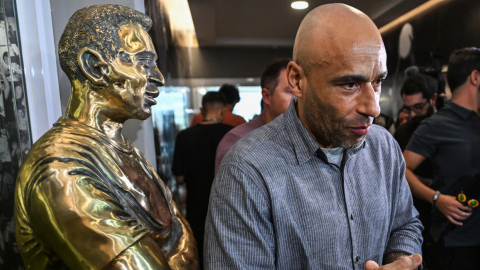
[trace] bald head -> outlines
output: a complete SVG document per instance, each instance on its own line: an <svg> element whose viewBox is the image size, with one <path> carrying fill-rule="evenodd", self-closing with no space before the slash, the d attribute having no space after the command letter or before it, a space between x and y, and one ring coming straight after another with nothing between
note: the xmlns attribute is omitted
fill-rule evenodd
<svg viewBox="0 0 480 270"><path fill-rule="evenodd" d="M299 118L322 147L356 147L362 143L374 118L380 114L379 100L381 92L381 85L387 74L386 61L386 53L380 33L374 23L363 13L351 7L341 4L330 4L321 6L311 11L302 22L298 31L294 47L294 61L290 62L287 68L287 80L292 93L298 98L297 110Z"/></svg>
<svg viewBox="0 0 480 270"><path fill-rule="evenodd" d="M377 27L367 15L360 11L354 8L344 4L328 4L320 6L309 12L302 22L297 33L293 53L293 60L302 66L308 74L309 68L313 65L322 63L327 64L337 58L347 56L353 50L367 47L378 51L378 48L383 47L383 42Z"/></svg>

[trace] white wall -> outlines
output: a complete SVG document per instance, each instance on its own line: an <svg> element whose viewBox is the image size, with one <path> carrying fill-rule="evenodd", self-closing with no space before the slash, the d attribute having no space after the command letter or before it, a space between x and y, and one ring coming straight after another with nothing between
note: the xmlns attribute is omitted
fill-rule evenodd
<svg viewBox="0 0 480 270"><path fill-rule="evenodd" d="M55 52L58 52L58 43L62 33L69 19L74 13L78 9L91 5L108 4L124 5L144 13L145 9L144 0L83 0L79 1L63 0L50 0L52 10L51 12L52 16L53 34L55 46ZM153 129L152 119L150 118L144 121L134 120L128 120L124 125L123 134L132 141L139 150L143 152L150 164L156 169L156 157L155 153ZM61 102L62 112L64 112L68 103L70 92L70 83L66 75L62 70L57 56L55 58L59 81L59 87Z"/></svg>
<svg viewBox="0 0 480 270"><path fill-rule="evenodd" d="M50 129L62 113L60 102L60 96L57 73L55 62L56 56L52 27L52 21L49 0L17 0L18 30L20 37L24 68L26 89L27 93L32 138L34 143L41 136Z"/></svg>

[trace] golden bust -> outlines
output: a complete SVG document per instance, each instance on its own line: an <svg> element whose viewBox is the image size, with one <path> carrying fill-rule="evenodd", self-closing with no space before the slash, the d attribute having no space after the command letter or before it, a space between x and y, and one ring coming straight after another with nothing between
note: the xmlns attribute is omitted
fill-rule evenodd
<svg viewBox="0 0 480 270"><path fill-rule="evenodd" d="M159 95L158 88L164 84L164 78L156 66L157 55L147 32L152 22L148 16L127 7L112 5L98 5L80 9L71 17L62 35L59 45L59 57L62 68L71 81L71 95L65 118L61 117L54 126L35 143L22 166L17 179L15 205L16 239L27 269L198 269L196 244L189 225L177 209L170 192L138 149L121 133L124 122L131 118L146 120L151 114L151 106L156 104L154 98Z"/></svg>

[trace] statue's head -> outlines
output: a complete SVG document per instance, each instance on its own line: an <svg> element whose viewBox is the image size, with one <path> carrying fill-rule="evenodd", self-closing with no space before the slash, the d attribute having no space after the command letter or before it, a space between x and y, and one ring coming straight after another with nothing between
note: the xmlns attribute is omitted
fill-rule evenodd
<svg viewBox="0 0 480 270"><path fill-rule="evenodd" d="M150 37L147 32L153 23L147 15L127 7L116 5L97 5L87 7L79 10L71 17L61 37L59 44L59 58L62 69L66 73L72 84L73 91L70 99L69 108L73 110L90 102L96 104L88 106L94 107L95 113L102 111L110 117L117 117L121 119L134 118L144 120L151 115L151 106L156 104L154 99L159 93L157 87L164 85L164 79L156 65L157 56Z"/></svg>

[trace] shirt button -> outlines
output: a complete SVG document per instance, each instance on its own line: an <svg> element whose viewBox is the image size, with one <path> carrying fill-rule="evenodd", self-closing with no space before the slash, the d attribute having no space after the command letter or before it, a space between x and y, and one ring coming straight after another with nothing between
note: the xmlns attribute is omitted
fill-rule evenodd
<svg viewBox="0 0 480 270"><path fill-rule="evenodd" d="M356 262L359 262L360 258L358 255L355 259Z"/></svg>

